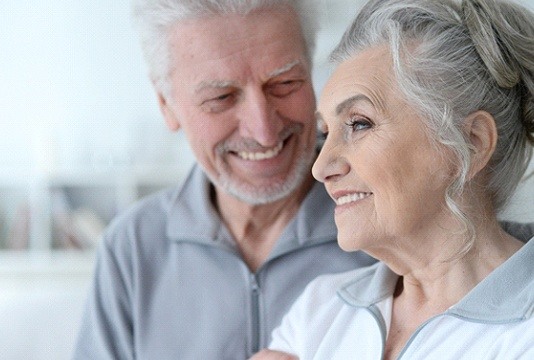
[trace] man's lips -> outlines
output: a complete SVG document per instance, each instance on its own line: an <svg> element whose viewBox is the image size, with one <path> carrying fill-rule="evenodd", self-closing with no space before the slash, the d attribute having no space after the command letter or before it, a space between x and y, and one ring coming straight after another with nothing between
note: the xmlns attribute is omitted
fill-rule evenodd
<svg viewBox="0 0 534 360"><path fill-rule="evenodd" d="M257 152L243 151L236 152L236 155L245 160L258 161L270 159L276 157L282 150L284 145L284 141L280 141L278 145L274 147L261 152Z"/></svg>

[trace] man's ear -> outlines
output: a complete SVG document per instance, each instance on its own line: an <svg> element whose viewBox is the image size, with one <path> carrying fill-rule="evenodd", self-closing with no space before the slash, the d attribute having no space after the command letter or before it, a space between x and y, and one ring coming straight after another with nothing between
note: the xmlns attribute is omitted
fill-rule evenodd
<svg viewBox="0 0 534 360"><path fill-rule="evenodd" d="M157 94L158 102L160 110L165 120L167 126L171 131L175 131L179 130L181 126L177 118L166 97L162 93L158 91Z"/></svg>
<svg viewBox="0 0 534 360"><path fill-rule="evenodd" d="M498 134L495 121L492 115L485 111L476 111L468 116L465 121L465 127L471 146L471 165L468 177L470 179L474 178L481 170L485 168L492 156L496 147Z"/></svg>

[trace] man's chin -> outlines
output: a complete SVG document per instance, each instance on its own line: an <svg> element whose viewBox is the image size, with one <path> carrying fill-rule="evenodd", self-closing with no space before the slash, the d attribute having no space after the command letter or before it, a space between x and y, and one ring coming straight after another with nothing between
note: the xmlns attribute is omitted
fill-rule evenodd
<svg viewBox="0 0 534 360"><path fill-rule="evenodd" d="M296 192L307 177L307 175L311 176L311 167L312 159L301 158L291 170L282 174L264 177L258 175L247 180L227 173L221 173L217 179L212 179L212 182L221 190L248 204L255 205L261 205L275 202L285 198Z"/></svg>
<svg viewBox="0 0 534 360"><path fill-rule="evenodd" d="M254 186L250 185L246 186L228 186L224 187L225 191L240 200L251 205L261 205L275 202L284 198L292 194L295 189L295 185L291 187L286 184L275 185L271 184L267 186Z"/></svg>

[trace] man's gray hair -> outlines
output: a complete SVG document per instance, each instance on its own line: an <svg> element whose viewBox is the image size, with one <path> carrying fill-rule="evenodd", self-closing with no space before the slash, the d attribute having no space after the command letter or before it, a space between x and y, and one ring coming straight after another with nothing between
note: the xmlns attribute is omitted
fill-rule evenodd
<svg viewBox="0 0 534 360"><path fill-rule="evenodd" d="M170 94L170 86L168 77L170 69L170 56L168 36L170 27L182 20L230 14L237 14L244 15L258 9L266 9L276 7L289 7L295 10L301 26L307 51L307 57L311 64L315 43L316 34L319 26L318 5L318 0L132 0L133 22L139 33L143 53L148 66L150 77L158 91L162 91L166 95Z"/></svg>
<svg viewBox="0 0 534 360"><path fill-rule="evenodd" d="M446 200L449 207L464 222L467 230L472 230L472 223L466 218L453 199L466 186L472 149L463 129L463 121L470 114L478 110L485 110L494 117L498 132L497 148L487 167L488 187L496 211L502 210L524 175L532 155L532 145L534 141L534 15L530 10L510 1L484 0L372 0L365 5L332 54L331 59L337 64L368 48L387 45L392 53L394 70L401 91L409 103L414 104L425 120L430 138L450 148L455 155L461 173L447 191Z"/></svg>

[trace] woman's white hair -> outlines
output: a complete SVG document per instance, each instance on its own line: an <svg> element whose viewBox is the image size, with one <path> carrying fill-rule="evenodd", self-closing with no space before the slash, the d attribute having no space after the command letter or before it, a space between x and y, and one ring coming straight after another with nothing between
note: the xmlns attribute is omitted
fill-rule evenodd
<svg viewBox="0 0 534 360"><path fill-rule="evenodd" d="M463 222L472 239L474 235L472 223L460 209L454 199L465 187L470 166L470 142L463 130L463 121L470 114L478 110L485 110L494 117L498 132L497 147L486 169L488 178L487 188L496 211L501 210L510 198L524 174L531 158L534 141L534 16L531 11L511 1L485 0L371 0L362 9L331 56L332 62L339 63L370 47L388 45L393 58L394 69L401 91L409 103L415 106L424 118L431 138L451 149L456 156L455 161L459 168L459 176L449 188L446 195L447 205Z"/></svg>
<svg viewBox="0 0 534 360"><path fill-rule="evenodd" d="M319 26L317 0L133 0L132 4L133 22L139 33L143 53L148 66L150 77L157 89L167 96L170 92L170 86L168 77L170 69L170 55L168 37L170 27L183 20L229 14L240 14L244 15L255 10L283 6L292 8L298 14L307 51L307 57L311 64L312 55L314 50L315 38ZM178 63L172 66L180 66Z"/></svg>

